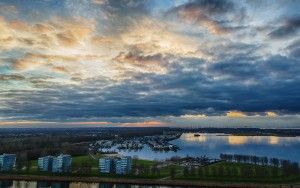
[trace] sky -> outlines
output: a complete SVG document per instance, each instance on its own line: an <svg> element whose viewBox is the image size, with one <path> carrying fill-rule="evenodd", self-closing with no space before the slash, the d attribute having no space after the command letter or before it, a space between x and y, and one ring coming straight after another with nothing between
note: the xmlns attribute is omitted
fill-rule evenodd
<svg viewBox="0 0 300 188"><path fill-rule="evenodd" d="M172 126L195 127L229 127L300 128L300 2L296 0L242 0L238 1L222 0L66 0L0 0L0 127L28 127L117 126Z"/></svg>

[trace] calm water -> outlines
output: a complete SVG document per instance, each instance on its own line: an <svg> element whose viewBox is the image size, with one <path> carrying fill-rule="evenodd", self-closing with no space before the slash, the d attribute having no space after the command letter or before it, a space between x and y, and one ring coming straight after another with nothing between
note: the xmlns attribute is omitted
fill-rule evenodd
<svg viewBox="0 0 300 188"><path fill-rule="evenodd" d="M282 159L288 159L292 161L300 162L300 137L286 137L264 136L236 136L221 134L202 134L198 137L194 137L194 133L185 133L178 139L170 142L179 146L182 149L174 153L173 151L167 152L158 152L152 151L149 147L145 147L139 151L120 151L121 154L133 156L136 155L140 158L147 159L164 159L169 158L173 156L187 156L185 155L194 156L198 156L205 155L214 158L218 158L220 153L235 154L242 154L272 157L276 157Z"/></svg>
<svg viewBox="0 0 300 188"><path fill-rule="evenodd" d="M71 182L49 182L23 181L0 181L0 188L182 188L184 187L179 187L159 186L150 186L134 185L118 184L98 183L91 183ZM183 188L187 188L189 187L185 187Z"/></svg>

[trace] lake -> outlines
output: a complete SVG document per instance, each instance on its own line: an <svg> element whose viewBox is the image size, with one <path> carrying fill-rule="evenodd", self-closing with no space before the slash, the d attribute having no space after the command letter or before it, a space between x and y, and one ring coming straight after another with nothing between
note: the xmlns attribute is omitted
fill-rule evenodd
<svg viewBox="0 0 300 188"><path fill-rule="evenodd" d="M106 183L92 183L72 182L46 182L26 181L0 181L0 188L183 188L183 187L178 186L174 187L168 186L159 186L139 185L120 184ZM188 188L189 187L184 187L184 188Z"/></svg>
<svg viewBox="0 0 300 188"><path fill-rule="evenodd" d="M212 158L219 158L220 153L233 154L237 154L252 155L261 156L274 157L282 159L286 159L297 162L300 162L300 137L288 137L266 136L241 136L227 135L222 133L218 134L208 134L204 133L197 137L194 136L194 133L183 133L180 138L172 141L169 143L175 144L181 148L177 152L171 151L166 152L152 151L147 145L141 150L137 151L129 150L120 150L119 153L125 155L133 156L137 156L143 159L157 159L159 160L169 158L173 156L198 156L205 155Z"/></svg>

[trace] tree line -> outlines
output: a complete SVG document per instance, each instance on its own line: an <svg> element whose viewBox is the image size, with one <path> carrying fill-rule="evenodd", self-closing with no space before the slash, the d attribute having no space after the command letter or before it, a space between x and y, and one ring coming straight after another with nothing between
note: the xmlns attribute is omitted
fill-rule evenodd
<svg viewBox="0 0 300 188"><path fill-rule="evenodd" d="M195 177L200 178L211 177L226 178L224 177L235 178L250 178L261 179L268 178L285 177L289 177L300 174L299 173L299 172L294 171L291 169L282 169L274 167L268 168L264 166L253 165L253 166L246 165L236 166L209 165L211 166L197 167L199 168L193 167L184 167L183 173L183 177Z"/></svg>
<svg viewBox="0 0 300 188"><path fill-rule="evenodd" d="M183 169L182 176L188 178L243 178L253 178L257 179L266 178L270 178L299 176L300 171L298 162L293 162L286 160L275 158L261 157L250 155L226 154L220 154L220 159L227 162L227 163L218 162L218 163L210 165L196 166L190 166L186 165ZM170 169L171 177L174 177L175 170Z"/></svg>
<svg viewBox="0 0 300 188"><path fill-rule="evenodd" d="M248 155L230 154L220 154L220 159L228 162L232 162L243 163L259 165L268 166L274 167L275 169L280 168L285 176L291 176L289 175L299 174L300 170L299 168L299 164L296 162L292 162L289 160L274 158L269 158L265 156L261 157L256 156L252 155Z"/></svg>

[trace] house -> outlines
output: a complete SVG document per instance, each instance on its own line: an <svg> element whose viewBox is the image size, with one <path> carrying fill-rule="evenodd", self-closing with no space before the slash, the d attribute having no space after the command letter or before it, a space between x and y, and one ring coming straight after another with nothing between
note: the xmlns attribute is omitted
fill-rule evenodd
<svg viewBox="0 0 300 188"><path fill-rule="evenodd" d="M14 154L4 154L0 155L0 171L11 171L15 165L16 161L16 155Z"/></svg>
<svg viewBox="0 0 300 188"><path fill-rule="evenodd" d="M99 161L99 167L100 173L112 173L114 170L114 160L111 158L100 158Z"/></svg>
<svg viewBox="0 0 300 188"><path fill-rule="evenodd" d="M108 157L99 159L99 169L100 173L111 173L115 172L117 174L127 174L131 173L132 167L132 158L128 156L126 156L124 157L117 158L113 157Z"/></svg>
<svg viewBox="0 0 300 188"><path fill-rule="evenodd" d="M58 156L53 158L52 168L52 172L57 173L65 173L70 171L71 169L72 157L69 155L64 155L62 154Z"/></svg>
<svg viewBox="0 0 300 188"><path fill-rule="evenodd" d="M43 172L51 172L52 170L53 158L55 157L51 156L47 156L43 157L40 157L38 160L38 169Z"/></svg>
<svg viewBox="0 0 300 188"><path fill-rule="evenodd" d="M126 157L123 157L115 159L115 168L116 174L127 174L131 173L132 167L132 158L128 156L124 156Z"/></svg>

